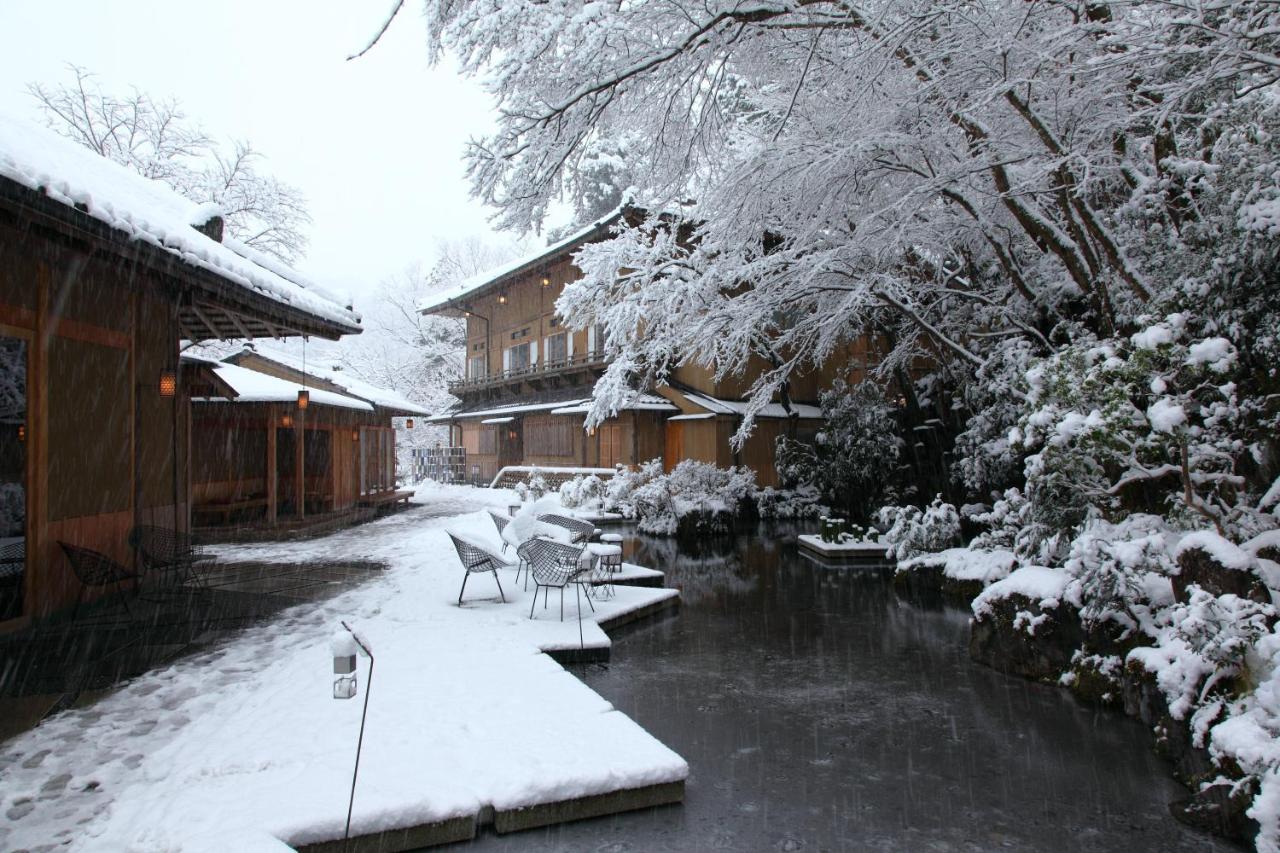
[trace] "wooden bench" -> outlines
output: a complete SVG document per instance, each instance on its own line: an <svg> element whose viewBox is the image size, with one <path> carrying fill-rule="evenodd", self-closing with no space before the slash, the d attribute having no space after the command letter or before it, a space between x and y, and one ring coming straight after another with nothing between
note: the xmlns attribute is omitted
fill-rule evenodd
<svg viewBox="0 0 1280 853"><path fill-rule="evenodd" d="M221 515L223 525L229 524L231 515L236 512L261 508L265 510L268 503L267 498L263 496L226 501L209 502L193 506L193 514Z"/></svg>
<svg viewBox="0 0 1280 853"><path fill-rule="evenodd" d="M363 506L379 507L393 504L397 502L403 502L407 507L409 499L415 494L412 490L396 490L365 495L360 497L358 503Z"/></svg>

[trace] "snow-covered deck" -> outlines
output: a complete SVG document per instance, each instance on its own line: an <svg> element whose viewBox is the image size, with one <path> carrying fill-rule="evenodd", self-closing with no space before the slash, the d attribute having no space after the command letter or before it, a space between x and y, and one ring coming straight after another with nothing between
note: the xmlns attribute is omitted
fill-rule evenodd
<svg viewBox="0 0 1280 853"><path fill-rule="evenodd" d="M802 534L797 537L799 545L825 556L837 556L849 558L883 559L887 553L887 545L883 543L859 541L839 542L825 542L818 534Z"/></svg>
<svg viewBox="0 0 1280 853"><path fill-rule="evenodd" d="M598 813L606 801L615 810L653 804L627 798L630 792L658 791L659 802L677 798L689 767L679 757L555 662L544 650L579 648L574 598L566 596L564 622L559 622L557 596L529 620L530 596L514 579L514 566L501 572L507 603L500 601L491 575L472 575L463 607L456 604L463 573L445 533L447 527L500 547L491 520L479 509L504 505L509 493L431 486L433 500L456 500L464 515L433 518L410 512L310 542L219 546L222 561L379 560L390 568L362 586L318 604L297 607L221 646L136 679L89 707L67 712L4 744L0 760L5 778L0 846L7 849L72 841L72 849L277 850L342 837L363 694L369 689L367 659L359 662L360 696L354 701L332 700L329 638L344 618L369 640L376 658L352 827L353 837L433 825L473 828L478 814L492 807L499 830ZM601 649L611 642L597 623L617 623L635 613L676 600L677 591L618 585L614 599L596 602L594 615L584 604L584 645ZM623 577L643 571L629 565Z"/></svg>

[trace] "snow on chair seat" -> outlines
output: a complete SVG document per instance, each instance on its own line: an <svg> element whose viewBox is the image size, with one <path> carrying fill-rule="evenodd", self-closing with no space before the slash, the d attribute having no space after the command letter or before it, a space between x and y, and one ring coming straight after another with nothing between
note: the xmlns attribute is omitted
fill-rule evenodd
<svg viewBox="0 0 1280 853"><path fill-rule="evenodd" d="M549 513L538 516L539 521L558 526L570 531L572 535L571 541L575 543L586 543L601 532L594 525L577 519L557 514Z"/></svg>

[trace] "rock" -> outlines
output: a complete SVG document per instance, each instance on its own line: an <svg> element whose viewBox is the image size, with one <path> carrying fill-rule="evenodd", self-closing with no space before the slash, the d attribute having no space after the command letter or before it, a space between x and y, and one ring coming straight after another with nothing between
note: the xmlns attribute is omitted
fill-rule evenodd
<svg viewBox="0 0 1280 853"><path fill-rule="evenodd" d="M1188 798L1171 803L1169 807L1173 816L1180 821L1198 829L1218 835L1241 844L1251 845L1259 831L1259 825L1245 814L1253 799L1255 793L1252 785L1243 785L1238 788L1230 784L1215 784L1206 787Z"/></svg>
<svg viewBox="0 0 1280 853"><path fill-rule="evenodd" d="M1073 656L1082 643L1083 633L1077 614L1069 605L1062 605L1042 611L1038 603L1018 593L993 602L992 612L972 622L969 647L971 659L996 669L1034 679L1054 682L1071 667ZM1028 619L1036 621L1033 630L1027 625Z"/></svg>
<svg viewBox="0 0 1280 853"><path fill-rule="evenodd" d="M1215 595L1232 594L1262 603L1270 603L1270 597L1264 585L1253 571L1228 567L1219 562L1205 549L1197 546L1184 549L1178 558L1179 573L1171 578L1175 596L1180 601L1185 602L1189 600L1188 588L1194 584Z"/></svg>

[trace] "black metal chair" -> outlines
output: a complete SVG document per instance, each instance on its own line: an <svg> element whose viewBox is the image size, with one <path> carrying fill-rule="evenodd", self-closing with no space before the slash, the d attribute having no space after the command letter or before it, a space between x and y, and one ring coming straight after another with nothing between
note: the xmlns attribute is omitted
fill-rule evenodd
<svg viewBox="0 0 1280 853"><path fill-rule="evenodd" d="M208 589L207 582L196 572L195 567L200 558L192 539L188 534L168 528L149 525L138 525L130 532L129 543L136 551L144 574L161 574L166 572L190 581L195 588Z"/></svg>
<svg viewBox="0 0 1280 853"><path fill-rule="evenodd" d="M510 518L491 511L487 514L489 514L494 523L501 539L504 531L511 520ZM502 541L502 553L505 554L509 544L504 538Z"/></svg>
<svg viewBox="0 0 1280 853"><path fill-rule="evenodd" d="M131 580L136 582L140 577L108 556L94 550L59 541L59 545L65 554L77 579L81 582L81 589L71 616L74 621L86 590L90 587L103 587L116 584L116 594L131 619L132 613L125 595L119 584Z"/></svg>
<svg viewBox="0 0 1280 853"><path fill-rule="evenodd" d="M528 561L535 584L535 592L531 604L530 619L532 619L539 588L544 588L544 610L546 606L550 588L557 586L560 590L560 620L563 621L564 589L571 584L575 585L575 594L577 598L580 640L582 644L581 612L580 604L589 582L594 558L580 546L569 545L547 539L535 538L526 541L518 549L518 553ZM590 594L585 594L586 599L593 613L594 609ZM582 563L584 555L591 558L586 565Z"/></svg>
<svg viewBox="0 0 1280 853"><path fill-rule="evenodd" d="M498 575L497 569L506 565L499 557L476 544L460 538L452 532L447 532L466 571L458 599L459 606L461 606L467 580L472 573L483 572L492 572L498 587L503 603L505 598Z"/></svg>
<svg viewBox="0 0 1280 853"><path fill-rule="evenodd" d="M558 526L568 530L572 535L571 541L575 543L586 543L599 533L593 524L569 517L556 514L543 514L538 517L539 521Z"/></svg>

